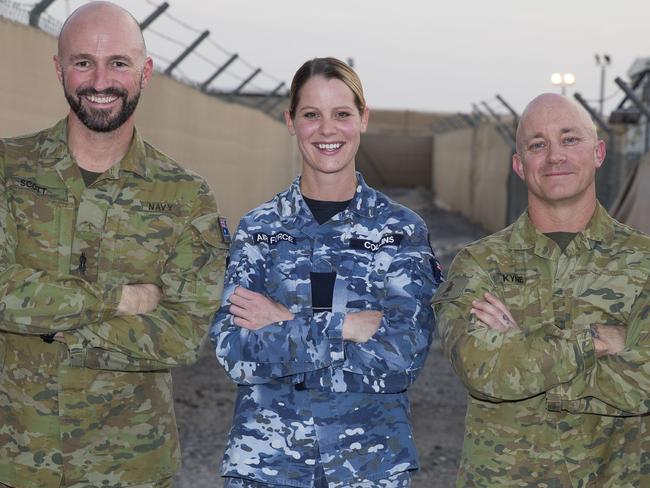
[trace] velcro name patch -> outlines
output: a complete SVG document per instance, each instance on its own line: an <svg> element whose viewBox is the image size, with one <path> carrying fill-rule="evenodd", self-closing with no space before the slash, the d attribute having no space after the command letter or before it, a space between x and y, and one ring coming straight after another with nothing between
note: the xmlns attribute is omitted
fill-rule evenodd
<svg viewBox="0 0 650 488"><path fill-rule="evenodd" d="M276 245L281 242L286 242L295 245L296 243L296 238L293 236L285 232L279 232L274 234L258 233L253 234L253 238L255 243L259 243L263 242L269 245Z"/></svg>
<svg viewBox="0 0 650 488"><path fill-rule="evenodd" d="M355 239L357 238L350 239L350 248L375 252L379 251L383 246L393 246L398 247L403 239L403 234L386 234L378 241L367 240L363 239Z"/></svg>

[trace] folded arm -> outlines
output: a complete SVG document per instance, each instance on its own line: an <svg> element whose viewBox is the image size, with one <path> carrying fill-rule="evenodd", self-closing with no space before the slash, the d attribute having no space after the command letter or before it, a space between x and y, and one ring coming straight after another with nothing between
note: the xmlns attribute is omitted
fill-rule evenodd
<svg viewBox="0 0 650 488"><path fill-rule="evenodd" d="M558 385L569 381L580 373L592 369L595 362L594 346L589 329L575 331L557 328L554 323L535 323L534 319L525 324L520 322L516 327L491 327L477 317L482 313L476 313L476 303L485 300L485 293L489 293L498 298L497 287L468 250L460 252L451 267L448 281L434 299L434 307L445 353L459 377L474 396L494 402L525 399L545 392Z"/></svg>

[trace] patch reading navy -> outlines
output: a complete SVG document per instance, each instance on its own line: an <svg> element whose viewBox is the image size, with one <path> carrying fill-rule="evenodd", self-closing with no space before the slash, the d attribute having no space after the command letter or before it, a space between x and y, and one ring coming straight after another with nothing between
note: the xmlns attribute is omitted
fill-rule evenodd
<svg viewBox="0 0 650 488"><path fill-rule="evenodd" d="M374 241L354 238L350 240L350 248L354 249L367 250L375 253L385 246L393 246L398 247L403 238L403 234L386 234L378 241Z"/></svg>
<svg viewBox="0 0 650 488"><path fill-rule="evenodd" d="M287 242L295 245L296 241L295 237L287 233L283 232L277 232L279 233L269 235L265 233L257 233L253 234L253 236L255 243L263 242L269 245L276 245L281 242Z"/></svg>
<svg viewBox="0 0 650 488"><path fill-rule="evenodd" d="M227 223L227 218L223 217L219 217L218 222L219 220L219 225L222 236L224 243L228 243L228 245L231 241L231 236Z"/></svg>

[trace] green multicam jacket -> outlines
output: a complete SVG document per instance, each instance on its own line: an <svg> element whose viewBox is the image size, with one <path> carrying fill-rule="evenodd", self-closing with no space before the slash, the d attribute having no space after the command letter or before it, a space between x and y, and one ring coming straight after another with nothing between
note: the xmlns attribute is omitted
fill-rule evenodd
<svg viewBox="0 0 650 488"><path fill-rule="evenodd" d="M62 477L67 486L118 487L169 477L177 470L180 459L169 368L194 362L219 302L227 248L220 230L215 200L206 182L145 143L136 132L126 156L87 188L66 144L66 119L52 128L33 135L0 141L0 483L23 487L59 487ZM154 312L135 316L115 316L123 284L154 283L163 290L163 298ZM63 330L67 344L44 341L40 336Z"/></svg>
<svg viewBox="0 0 650 488"><path fill-rule="evenodd" d="M445 353L470 393L464 446L457 487L650 487L650 238L613 220L599 204L586 230L578 233L563 254L557 245L534 228L526 213L508 228L468 246L456 257L450 269L449 278L433 300ZM502 333L478 326L470 311L472 299L481 299L486 291L496 294L509 309L522 329ZM626 349L619 354L596 358L589 325L598 323L627 326Z"/></svg>

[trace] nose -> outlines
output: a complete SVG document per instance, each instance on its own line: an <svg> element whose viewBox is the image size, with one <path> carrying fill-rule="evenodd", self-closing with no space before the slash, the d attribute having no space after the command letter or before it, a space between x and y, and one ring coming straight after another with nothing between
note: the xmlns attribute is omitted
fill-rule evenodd
<svg viewBox="0 0 650 488"><path fill-rule="evenodd" d="M93 75L93 88L97 91L101 91L111 86L111 79L109 70L105 67L100 65L95 68Z"/></svg>
<svg viewBox="0 0 650 488"><path fill-rule="evenodd" d="M550 144L547 155L547 159L550 164L560 164L566 160L566 156L564 148L559 144Z"/></svg>
<svg viewBox="0 0 650 488"><path fill-rule="evenodd" d="M322 117L321 122L319 129L320 134L326 136L335 134L337 130L334 119L330 117Z"/></svg>

